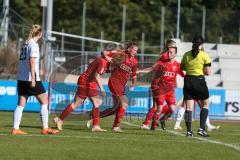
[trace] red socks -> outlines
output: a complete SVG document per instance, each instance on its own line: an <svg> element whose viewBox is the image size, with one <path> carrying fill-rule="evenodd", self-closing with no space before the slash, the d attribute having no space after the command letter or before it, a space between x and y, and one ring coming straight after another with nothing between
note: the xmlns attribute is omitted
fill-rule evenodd
<svg viewBox="0 0 240 160"><path fill-rule="evenodd" d="M99 125L100 117L100 109L98 108L93 108L92 112L93 110L93 126L98 126Z"/></svg>
<svg viewBox="0 0 240 160"><path fill-rule="evenodd" d="M162 112L161 119L162 120L166 120L172 115L173 111L169 108L167 104L165 106L164 104L161 114Z"/></svg>
<svg viewBox="0 0 240 160"><path fill-rule="evenodd" d="M151 121L153 117L155 112L156 112L156 109L154 105L149 111L143 124L146 125L150 124L149 123L149 121Z"/></svg>
<svg viewBox="0 0 240 160"><path fill-rule="evenodd" d="M167 104L165 105L164 105L161 113L166 114L167 114L167 113L169 110L169 108Z"/></svg>
<svg viewBox="0 0 240 160"><path fill-rule="evenodd" d="M69 104L64 110L61 114L59 118L63 121L69 114L73 111L72 104Z"/></svg>
<svg viewBox="0 0 240 160"><path fill-rule="evenodd" d="M153 128L156 128L158 122L160 118L160 113L156 111L153 118L152 125Z"/></svg>
<svg viewBox="0 0 240 160"><path fill-rule="evenodd" d="M116 115L113 127L119 127L119 125L121 121L125 114L126 109L122 107L121 106L118 110L118 111Z"/></svg>

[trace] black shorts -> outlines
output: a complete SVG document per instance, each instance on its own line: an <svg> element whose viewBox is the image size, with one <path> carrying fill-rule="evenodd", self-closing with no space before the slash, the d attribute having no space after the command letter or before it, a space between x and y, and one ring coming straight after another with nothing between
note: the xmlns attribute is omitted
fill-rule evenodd
<svg viewBox="0 0 240 160"><path fill-rule="evenodd" d="M184 99L187 100L193 100L191 99L198 100L205 100L209 98L209 91L206 83L205 78L204 76L200 76L186 75L184 78L184 85L183 89Z"/></svg>
<svg viewBox="0 0 240 160"><path fill-rule="evenodd" d="M22 81L18 80L17 86L18 92L18 96L34 96L39 95L43 93L46 93L46 91L41 81L36 81L36 83L35 87L31 87L31 82L29 81Z"/></svg>

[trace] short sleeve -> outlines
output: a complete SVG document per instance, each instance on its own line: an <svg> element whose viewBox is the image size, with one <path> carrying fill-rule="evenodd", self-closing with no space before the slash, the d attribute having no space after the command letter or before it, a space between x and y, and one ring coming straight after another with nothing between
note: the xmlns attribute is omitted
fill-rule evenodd
<svg viewBox="0 0 240 160"><path fill-rule="evenodd" d="M187 69L185 68L186 62L185 63L186 60L186 55L185 53L181 61L180 66L181 69L183 70Z"/></svg>
<svg viewBox="0 0 240 160"><path fill-rule="evenodd" d="M169 57L167 52L163 52L159 60L164 61L162 62L166 62L169 61Z"/></svg>
<svg viewBox="0 0 240 160"><path fill-rule="evenodd" d="M208 54L205 53L204 56L205 54L204 59L204 64L211 64L211 60Z"/></svg>
<svg viewBox="0 0 240 160"><path fill-rule="evenodd" d="M36 44L32 44L30 47L30 57L39 57L39 46Z"/></svg>

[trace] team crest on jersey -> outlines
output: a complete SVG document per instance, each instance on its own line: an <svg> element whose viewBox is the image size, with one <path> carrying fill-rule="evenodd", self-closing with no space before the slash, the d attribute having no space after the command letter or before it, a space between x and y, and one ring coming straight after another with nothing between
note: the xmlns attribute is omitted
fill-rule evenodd
<svg viewBox="0 0 240 160"><path fill-rule="evenodd" d="M176 71L178 69L176 68L178 67L174 66L172 67L173 71Z"/></svg>

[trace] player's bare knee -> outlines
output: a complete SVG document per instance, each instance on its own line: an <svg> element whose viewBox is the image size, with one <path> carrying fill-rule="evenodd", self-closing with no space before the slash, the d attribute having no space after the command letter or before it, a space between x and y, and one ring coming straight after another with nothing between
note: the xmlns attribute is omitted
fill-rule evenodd
<svg viewBox="0 0 240 160"><path fill-rule="evenodd" d="M101 103L100 101L93 101L94 108L99 108L100 107Z"/></svg>
<svg viewBox="0 0 240 160"><path fill-rule="evenodd" d="M46 104L48 104L48 99L46 98L41 98L43 99L39 99L39 101L41 105Z"/></svg>

